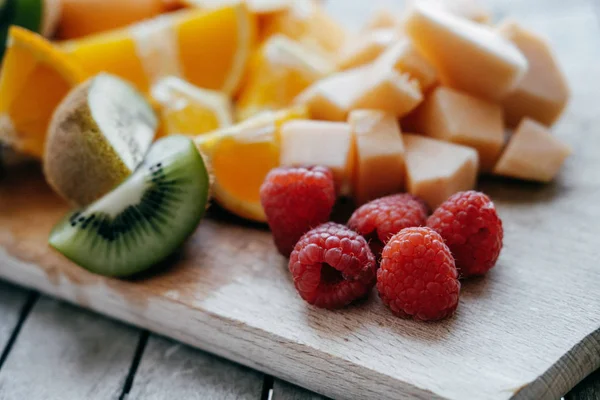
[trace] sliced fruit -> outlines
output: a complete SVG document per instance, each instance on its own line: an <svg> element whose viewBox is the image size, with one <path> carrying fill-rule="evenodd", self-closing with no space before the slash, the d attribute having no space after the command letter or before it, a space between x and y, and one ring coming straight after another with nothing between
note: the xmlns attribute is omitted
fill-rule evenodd
<svg viewBox="0 0 600 400"><path fill-rule="evenodd" d="M528 64L526 59L516 46L488 27L453 15L419 2L410 11L405 21L405 29L419 51L431 61L438 70L442 84L491 100L498 100L514 89L527 70Z"/></svg>
<svg viewBox="0 0 600 400"><path fill-rule="evenodd" d="M98 274L116 277L126 277L146 270L169 256L193 233L204 214L209 196L209 176L202 158L191 139L183 136L175 135L162 139L154 144L140 168L122 184L88 207L67 215L52 231L49 238L50 245L80 266Z"/></svg>
<svg viewBox="0 0 600 400"><path fill-rule="evenodd" d="M446 87L437 87L418 109L412 118L413 124L412 128L431 137L464 145L475 148L479 152L480 167L483 172L489 172L496 163L504 145L504 128L502 108L499 104L490 102Z"/></svg>
<svg viewBox="0 0 600 400"><path fill-rule="evenodd" d="M165 8L165 2L162 0L129 0L125 1L117 0L60 0L62 3L62 15L58 35L59 39L72 39L81 37L126 26L133 23L159 15Z"/></svg>
<svg viewBox="0 0 600 400"><path fill-rule="evenodd" d="M524 118L509 141L502 155L494 169L494 174L521 179L544 182L549 182L555 178L565 160L572 152L571 148L553 136L546 127L531 119Z"/></svg>
<svg viewBox="0 0 600 400"><path fill-rule="evenodd" d="M42 158L48 125L55 108L72 87L83 81L84 74L76 64L39 35L19 27L10 27L8 45L3 62L3 66L0 76L0 140L21 152L38 158Z"/></svg>
<svg viewBox="0 0 600 400"><path fill-rule="evenodd" d="M298 94L314 82L333 72L334 66L329 60L323 57L318 53L297 42L282 35L274 35L258 50L251 61L245 84L238 99L237 106L237 120L244 120L261 111L278 109L289 106Z"/></svg>
<svg viewBox="0 0 600 400"><path fill-rule="evenodd" d="M343 194L349 194L354 164L354 140L350 125L342 122L331 122L307 120L294 120L285 123L281 129L281 150L280 163L284 166L323 166L329 168L334 176L337 192Z"/></svg>
<svg viewBox="0 0 600 400"><path fill-rule="evenodd" d="M278 33L283 34L291 38L328 54L334 54L344 45L347 34L340 24L327 14L320 2L316 0L296 0L289 9L283 12L274 14L266 19L261 36L265 38Z"/></svg>
<svg viewBox="0 0 600 400"><path fill-rule="evenodd" d="M351 109L371 109L383 111L401 117L407 114L416 108L423 101L423 95L418 81L411 78L409 74L403 73L399 73L394 66L387 63L376 62L368 70L365 74L363 85L357 89L351 101L350 105Z"/></svg>
<svg viewBox="0 0 600 400"><path fill-rule="evenodd" d="M336 121L345 121L348 114L352 107L352 103L356 98L358 92L363 86L370 68L365 66L336 73L316 82L296 97L293 103L306 106L312 119Z"/></svg>
<svg viewBox="0 0 600 400"><path fill-rule="evenodd" d="M408 73L410 77L416 79L419 83L422 91L424 92L430 89L438 81L437 72L434 66L425 58L420 54L408 38L401 38L387 48L377 60L378 63L390 65L399 73Z"/></svg>
<svg viewBox="0 0 600 400"><path fill-rule="evenodd" d="M282 124L292 119L307 117L307 110L301 106L273 112L264 112L238 124L212 133L198 136L195 140L198 147L208 156L215 181L213 189L215 199L220 205L234 214L244 218L260 222L266 222L266 217L260 202L259 193L260 187L268 172L279 165L279 137Z"/></svg>
<svg viewBox="0 0 600 400"><path fill-rule="evenodd" d="M515 90L502 100L505 112L506 121L511 126L516 126L525 117L530 117L549 127L559 118L565 108L570 96L567 80L561 70L549 44L545 39L522 27L514 21L506 21L497 28L501 35L510 40L523 52L529 63L529 69L525 76L518 84Z"/></svg>
<svg viewBox="0 0 600 400"><path fill-rule="evenodd" d="M228 95L234 94L239 88L251 51L256 39L256 20L243 4L239 4L210 11L196 10L187 10L165 15L134 25L128 28L104 33L63 43L63 49L79 61L90 77L102 71L118 75L134 83L140 90L147 92L151 84L167 76L178 76L199 87L223 92Z"/></svg>
<svg viewBox="0 0 600 400"><path fill-rule="evenodd" d="M153 110L144 97L128 83L116 77L106 74L100 74L75 88L57 108L50 124L44 158L44 171L47 181L55 191L70 202L79 206L84 206L98 199L126 179L142 161L154 137L158 122Z"/></svg>
<svg viewBox="0 0 600 400"><path fill-rule="evenodd" d="M372 110L355 110L350 113L348 120L355 138L356 148L356 158L353 176L353 193L356 203L360 205L372 200L392 194L404 191L405 169L405 152L400 127L397 119L394 115Z"/></svg>
<svg viewBox="0 0 600 400"><path fill-rule="evenodd" d="M343 70L346 69L355 68L373 61L378 57L390 46L399 39L400 31L396 28L386 29L375 29L364 33L354 40L348 42L342 49L337 63L339 68Z"/></svg>
<svg viewBox="0 0 600 400"><path fill-rule="evenodd" d="M405 146L407 173L407 189L410 193L420 197L434 210L450 196L458 192L473 189L476 183L478 168L478 154L473 148L441 141L417 135L404 134L403 138Z"/></svg>
<svg viewBox="0 0 600 400"><path fill-rule="evenodd" d="M159 81L152 87L151 92L152 99L159 105L160 112L162 133L167 135L174 134L197 135L233 125L230 99L222 93L199 88L181 79L174 77L168 77Z"/></svg>
<svg viewBox="0 0 600 400"><path fill-rule="evenodd" d="M245 2L253 13L260 14L267 14L284 11L288 9L293 4L293 0L245 0ZM183 0L181 1L184 5L202 8L216 8L237 3L243 0Z"/></svg>

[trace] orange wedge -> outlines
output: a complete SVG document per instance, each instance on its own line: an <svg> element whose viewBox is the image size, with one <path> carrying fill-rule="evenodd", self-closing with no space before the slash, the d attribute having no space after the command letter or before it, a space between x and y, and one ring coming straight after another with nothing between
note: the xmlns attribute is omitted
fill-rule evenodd
<svg viewBox="0 0 600 400"><path fill-rule="evenodd" d="M151 98L158 107L158 112L161 118L162 134L176 134L197 135L212 131L232 125L232 119L231 104L229 98L220 92L199 88L185 81L175 77L167 77L156 83L151 90Z"/></svg>
<svg viewBox="0 0 600 400"><path fill-rule="evenodd" d="M77 65L45 39L35 33L19 27L10 27L6 51L0 78L0 140L25 154L41 159L43 153L46 133L53 111L70 89L83 81L84 75Z"/></svg>
<svg viewBox="0 0 600 400"><path fill-rule="evenodd" d="M290 8L283 12L274 14L264 20L264 25L261 29L261 36L265 38L277 33L280 33L305 44L313 47L328 54L335 54L345 43L347 34L340 24L327 14L320 2L316 0L296 0Z"/></svg>
<svg viewBox="0 0 600 400"><path fill-rule="evenodd" d="M281 126L288 120L308 117L306 109L299 107L275 112L265 112L232 127L204 135L199 136L196 140L198 147L209 157L215 182L213 186L214 198L221 206L240 217L260 222L266 222L266 217L259 198L259 189L269 171L280 164L279 138Z"/></svg>
<svg viewBox="0 0 600 400"><path fill-rule="evenodd" d="M256 41L256 20L244 4L238 4L209 11L190 9L164 15L120 30L108 32L72 41L64 42L63 47L65 51L81 63L90 76L103 71L117 75L136 84L141 91L147 92L152 84L167 76L178 76L199 87L225 92L228 96L236 93L241 82L252 49Z"/></svg>
<svg viewBox="0 0 600 400"><path fill-rule="evenodd" d="M294 0L245 0L245 2L253 13L260 14L266 14L283 11L290 7ZM241 0L182 0L182 3L187 6L203 8L216 8L241 2Z"/></svg>
<svg viewBox="0 0 600 400"><path fill-rule="evenodd" d="M270 37L264 45L256 52L251 61L247 75L246 82L237 101L237 114L238 120L243 120L265 110L274 110L289 106L297 95L313 83L334 71L334 64L320 54L285 36L278 34Z"/></svg>
<svg viewBox="0 0 600 400"><path fill-rule="evenodd" d="M61 0L61 4L62 8L58 36L62 39L72 39L100 32L114 29L128 25L144 19L148 19L160 14L166 7L166 3L162 0Z"/></svg>

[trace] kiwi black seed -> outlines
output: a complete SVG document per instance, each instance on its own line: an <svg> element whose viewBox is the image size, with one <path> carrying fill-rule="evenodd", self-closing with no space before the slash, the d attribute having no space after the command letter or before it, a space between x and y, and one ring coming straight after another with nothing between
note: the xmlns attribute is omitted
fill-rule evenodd
<svg viewBox="0 0 600 400"><path fill-rule="evenodd" d="M108 276L125 277L145 270L167 257L182 244L195 229L204 214L209 194L209 176L203 160L191 139L176 135L159 140L152 146L145 160L129 179L112 191L87 207L69 214L52 231L49 242L52 246L76 263L93 272Z"/></svg>

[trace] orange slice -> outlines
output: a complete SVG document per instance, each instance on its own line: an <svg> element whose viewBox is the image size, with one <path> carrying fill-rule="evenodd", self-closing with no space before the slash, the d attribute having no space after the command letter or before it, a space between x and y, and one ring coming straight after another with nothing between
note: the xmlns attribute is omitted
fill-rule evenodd
<svg viewBox="0 0 600 400"><path fill-rule="evenodd" d="M280 128L287 121L293 119L304 118L308 116L306 109L300 107L274 112L265 112L243 122L226 129L200 136L196 140L198 147L209 157L215 182L213 186L214 198L221 206L240 217L260 222L266 222L266 217L260 202L259 191L261 185L268 172L280 164L280 151L279 146Z"/></svg>
<svg viewBox="0 0 600 400"><path fill-rule="evenodd" d="M152 100L159 105L159 115L161 116L162 134L176 134L197 135L233 125L230 99L222 93L199 88L185 81L175 77L168 77L161 80L152 87L151 94Z"/></svg>
<svg viewBox="0 0 600 400"><path fill-rule="evenodd" d="M345 43L347 34L340 24L329 15L326 12L318 0L296 0L288 10L283 12L274 14L265 20L261 35L265 38L277 33L280 33L305 44L313 47L328 54L335 54Z"/></svg>
<svg viewBox="0 0 600 400"><path fill-rule="evenodd" d="M105 71L119 76L136 84L140 90L147 92L152 84L167 76L178 76L199 87L221 91L229 95L233 94L238 90L252 49L256 40L256 23L255 18L243 3L209 11L199 10L185 10L161 16L120 30L108 32L64 43L62 48L82 64L89 76Z"/></svg>
<svg viewBox="0 0 600 400"><path fill-rule="evenodd" d="M141 20L151 18L160 14L165 8L165 2L162 0L129 0L125 1L119 0L61 0L62 8L58 36L62 39L72 39L104 31L111 30L131 24Z"/></svg>
<svg viewBox="0 0 600 400"><path fill-rule="evenodd" d="M245 2L253 13L260 14L266 14L283 11L289 8L293 1L294 0L245 0ZM216 8L232 4L239 3L243 0L182 0L183 5L204 8Z"/></svg>
<svg viewBox="0 0 600 400"><path fill-rule="evenodd" d="M19 27L10 27L6 52L0 77L0 140L21 152L40 159L42 158L47 128L53 112L57 105L70 90L84 79L83 71L49 42L37 34Z"/></svg>
<svg viewBox="0 0 600 400"><path fill-rule="evenodd" d="M282 35L278 34L270 37L267 41L255 54L250 64L246 82L238 99L237 106L237 114L238 120L244 120L261 111L281 109L290 105L296 96L313 83L334 71L334 64L326 58L297 42Z"/></svg>

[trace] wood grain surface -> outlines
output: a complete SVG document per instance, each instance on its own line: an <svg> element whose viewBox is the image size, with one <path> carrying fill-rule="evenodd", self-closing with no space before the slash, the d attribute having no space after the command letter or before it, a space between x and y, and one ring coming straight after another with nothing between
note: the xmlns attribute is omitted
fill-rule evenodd
<svg viewBox="0 0 600 400"><path fill-rule="evenodd" d="M137 330L59 301L43 297L38 302L27 319L0 373L0 400L33 399L56 400L71 399L95 399L102 400L119 398L135 351L138 337Z"/></svg>
<svg viewBox="0 0 600 400"><path fill-rule="evenodd" d="M600 142L595 128L600 122L596 104L600 99L600 33L591 3L584 1L497 1L492 4L499 16L509 12L549 38L558 53L573 88L573 100L565 117L556 127L556 134L576 148L556 184L544 186L499 180L486 180L481 187L493 196L506 225L506 245L497 268L487 278L465 282L457 317L443 323L425 324L393 318L374 294L364 302L341 312L327 312L306 306L296 295L285 267L285 260L275 253L268 232L214 219L206 220L178 255L145 279L118 281L92 276L48 249L46 241L49 230L67 207L51 193L35 170L20 170L0 184L0 276L163 334L335 398L399 398L497 399L518 398L556 399L600 365L600 295L600 276L595 255L600 235L600 209L594 204L600 196L600 159L597 154ZM141 362L138 382L153 372ZM275 381L273 396L286 396L286 390ZM0 377L1 383L11 363L11 354ZM19 338L13 351L19 351Z"/></svg>
<svg viewBox="0 0 600 400"><path fill-rule="evenodd" d="M255 400L260 399L263 383L263 374L235 364L200 351L192 349L182 344L152 334L137 370L133 386L127 398L129 400L211 399L218 400Z"/></svg>
<svg viewBox="0 0 600 400"><path fill-rule="evenodd" d="M27 291L19 288L10 286L4 283L0 282L0 355L3 355L2 349L6 348L19 320L20 316L29 294Z"/></svg>

